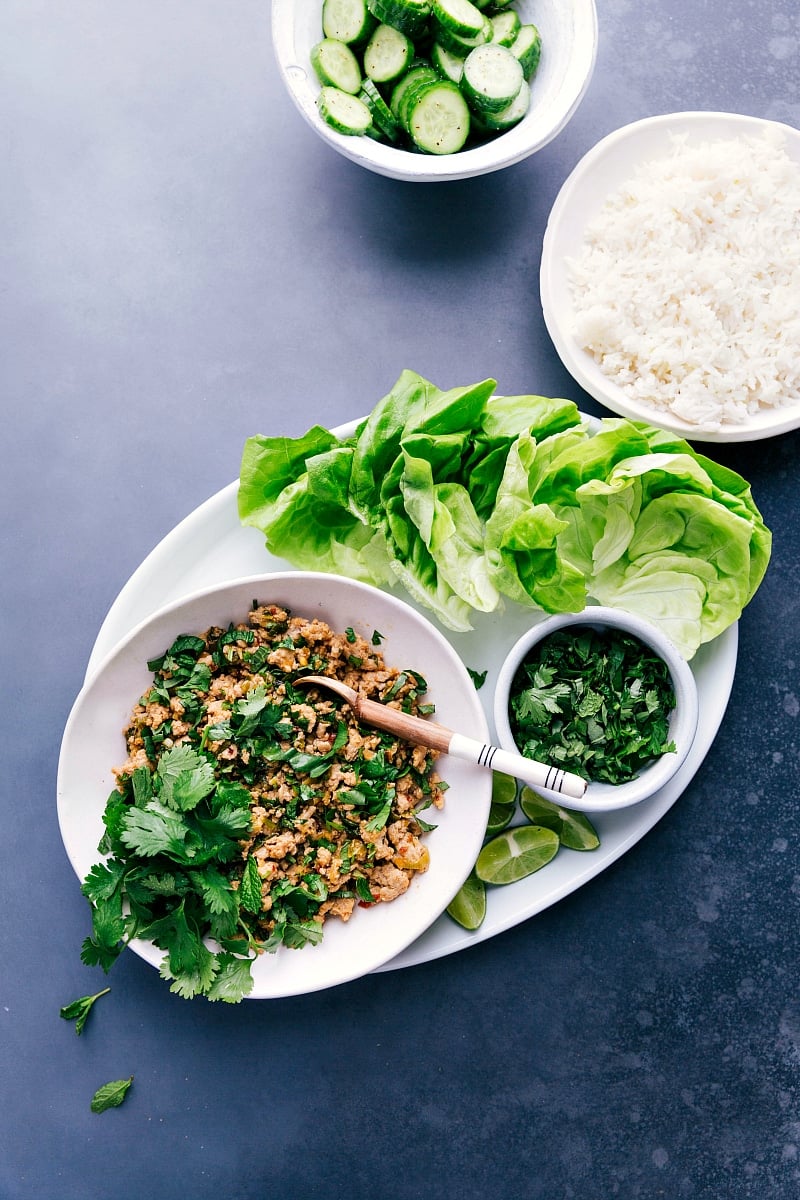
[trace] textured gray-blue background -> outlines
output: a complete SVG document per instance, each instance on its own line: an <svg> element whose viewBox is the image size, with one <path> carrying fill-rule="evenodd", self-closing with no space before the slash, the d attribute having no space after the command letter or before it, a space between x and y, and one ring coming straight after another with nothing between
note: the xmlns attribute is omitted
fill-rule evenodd
<svg viewBox="0 0 800 1200"><path fill-rule="evenodd" d="M792 1200L800 1194L798 939L798 434L715 454L747 475L776 539L772 567L740 626L740 657L730 705L710 755L680 801L642 842L583 890L514 930L449 958L298 999L221 1007L179 1000L139 958L124 955L109 980L113 987L80 1039L58 1015L59 1005L104 983L78 960L88 914L58 837L54 780L60 737L100 623L121 586L151 548L194 507L235 478L245 437L342 423L367 411L407 365L444 386L495 376L502 391L567 395L597 412L561 367L545 331L538 300L538 256L547 215L561 183L586 150L608 131L639 117L691 108L740 111L800 125L800 21L796 0L598 0L601 40L596 75L570 126L537 156L500 174L448 185L404 185L362 171L324 146L290 106L273 66L268 4L249 0L3 0L0 9L0 377L2 416L0 623L3 641L0 1041L0 1200L302 1200L446 1198ZM122 1108L94 1116L87 1105L97 1085L133 1072L136 1084Z"/></svg>

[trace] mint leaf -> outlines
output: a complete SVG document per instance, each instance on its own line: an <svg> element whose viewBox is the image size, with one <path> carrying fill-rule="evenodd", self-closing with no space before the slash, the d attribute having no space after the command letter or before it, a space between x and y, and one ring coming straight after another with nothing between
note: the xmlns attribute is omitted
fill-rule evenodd
<svg viewBox="0 0 800 1200"><path fill-rule="evenodd" d="M93 1096L90 1106L92 1112L101 1113L112 1107L117 1107L122 1104L133 1082L133 1074L127 1079L123 1079L110 1082L100 1087Z"/></svg>
<svg viewBox="0 0 800 1200"><path fill-rule="evenodd" d="M261 880L256 859L251 855L247 860L240 884L239 895L241 907L252 914L256 915L261 911L262 901Z"/></svg>
<svg viewBox="0 0 800 1200"><path fill-rule="evenodd" d="M77 1035L81 1034L89 1014L95 1002L102 996L109 992L111 988L107 987L95 994L78 998L60 1009L60 1015L64 1020L75 1020L75 1031Z"/></svg>

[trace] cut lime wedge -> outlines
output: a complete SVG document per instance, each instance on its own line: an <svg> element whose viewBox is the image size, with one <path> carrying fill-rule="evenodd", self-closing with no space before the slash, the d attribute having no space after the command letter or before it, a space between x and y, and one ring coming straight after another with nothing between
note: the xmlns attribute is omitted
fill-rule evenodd
<svg viewBox="0 0 800 1200"><path fill-rule="evenodd" d="M467 879L451 902L446 911L459 925L468 930L475 930L482 924L486 911L486 893L484 884L473 871Z"/></svg>
<svg viewBox="0 0 800 1200"><path fill-rule="evenodd" d="M559 847L559 836L554 831L540 826L526 825L505 831L484 846L478 857L475 870L478 877L485 882L495 884L507 884L528 876L547 864L555 855Z"/></svg>
<svg viewBox="0 0 800 1200"><path fill-rule="evenodd" d="M528 787L523 787L520 798L520 806L524 814L532 823L552 830L557 834L562 845L572 850L587 851L596 849L600 844L600 839L593 825L584 814L566 809L547 799Z"/></svg>

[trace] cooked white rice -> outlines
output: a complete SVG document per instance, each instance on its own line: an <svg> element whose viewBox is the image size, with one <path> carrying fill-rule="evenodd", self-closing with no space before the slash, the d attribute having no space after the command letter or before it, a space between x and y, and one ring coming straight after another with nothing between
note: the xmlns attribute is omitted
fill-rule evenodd
<svg viewBox="0 0 800 1200"><path fill-rule="evenodd" d="M670 413L706 431L741 423L762 410L800 403L800 168L788 157L780 131L770 130L762 136L715 140L689 145L685 136L674 136L667 156L642 164L630 180L610 197L586 231L581 254L568 265L575 313L574 335L609 378L634 400Z"/></svg>

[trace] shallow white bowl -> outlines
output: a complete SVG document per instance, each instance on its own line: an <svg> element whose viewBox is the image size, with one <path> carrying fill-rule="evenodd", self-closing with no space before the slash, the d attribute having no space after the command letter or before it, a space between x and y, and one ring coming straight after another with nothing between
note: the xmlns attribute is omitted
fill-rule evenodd
<svg viewBox="0 0 800 1200"><path fill-rule="evenodd" d="M487 722L469 673L447 640L427 619L397 598L366 585L336 576L299 571L249 577L204 590L163 608L132 631L93 672L75 702L65 729L58 770L58 815L63 842L72 865L81 881L99 857L97 847L103 833L102 812L115 783L111 770L126 760L123 731L133 707L153 679L146 662L162 653L180 633L202 633L207 627L245 619L253 601L282 604L298 615L318 617L340 632L351 626L369 639L376 629L384 635L381 651L389 665L420 669L429 685L428 700L434 703L439 721L483 741L489 740ZM259 957L253 968L253 999L306 993L351 980L389 961L424 932L444 910L470 872L481 847L488 816L492 783L490 771L449 757L441 757L436 769L449 786L443 810L430 811L436 829L426 836L431 865L396 902L356 911L349 922L328 921L321 944ZM164 954L150 942L134 941L130 947L152 965L159 966Z"/></svg>
<svg viewBox="0 0 800 1200"><path fill-rule="evenodd" d="M653 795L669 781L682 765L690 750L697 730L699 710L696 683L691 668L668 637L651 623L633 614L604 606L591 606L576 614L561 614L545 618L522 635L511 649L499 672L494 701L494 719L500 745L507 750L519 752L509 721L509 698L514 678L524 659L536 645L556 631L579 625L591 625L600 628L613 627L634 635L658 654L668 665L677 702L670 718L670 737L675 743L677 750L663 755L631 781L619 785L597 782L589 782L584 798L577 802L566 801L559 794L541 789L541 793L566 808L575 808L587 813L612 811L638 804Z"/></svg>
<svg viewBox="0 0 800 1200"><path fill-rule="evenodd" d="M591 355L583 349L573 334L575 308L570 290L568 259L578 257L587 225L598 214L608 196L629 180L640 163L667 154L673 134L686 135L690 144L711 140L760 135L769 126L784 134L786 151L794 161L800 162L800 132L788 126L748 116L715 112L682 112L647 118L623 127L605 137L582 158L562 186L551 211L543 243L540 274L540 293L546 328L565 367L584 390L614 413L662 427L693 441L728 442L759 440L800 427L800 404L762 411L743 424L730 424L708 431L632 398L603 373Z"/></svg>
<svg viewBox="0 0 800 1200"><path fill-rule="evenodd" d="M295 105L317 134L338 152L367 169L392 178L421 182L458 179L489 173L522 160L549 143L567 123L583 97L592 76L597 52L597 18L594 0L518 0L513 4L523 20L536 24L542 37L542 57L531 85L531 109L517 126L483 145L448 156L426 155L383 145L370 138L341 135L330 128L317 113L316 100L320 87L310 63L310 49L321 37L321 0L272 0L272 32L274 48L280 72Z"/></svg>

